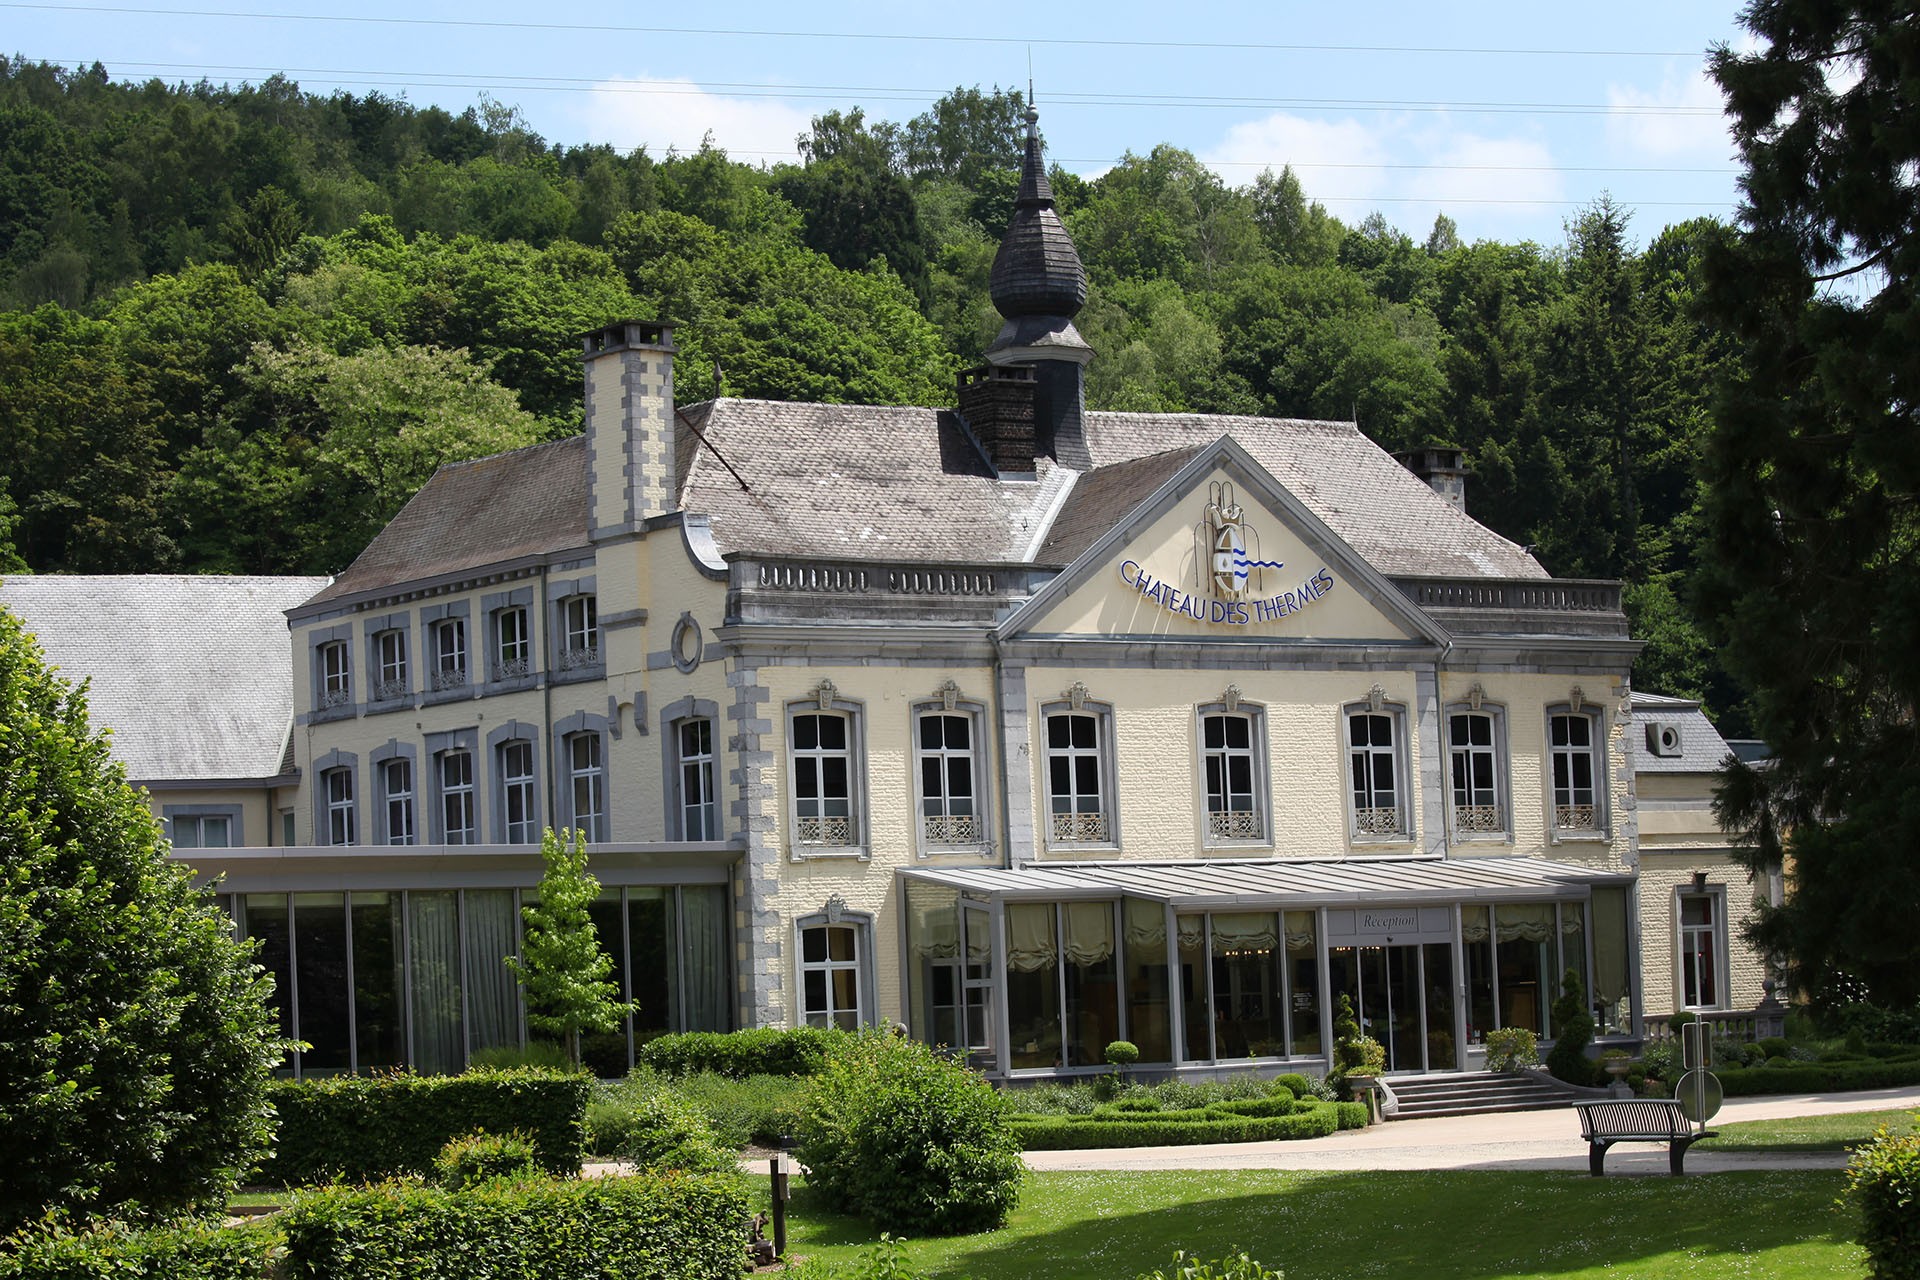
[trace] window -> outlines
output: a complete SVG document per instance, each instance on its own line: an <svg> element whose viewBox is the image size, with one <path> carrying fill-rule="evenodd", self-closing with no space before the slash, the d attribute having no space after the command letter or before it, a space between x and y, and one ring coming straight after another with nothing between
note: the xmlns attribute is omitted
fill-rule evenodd
<svg viewBox="0 0 1920 1280"><path fill-rule="evenodd" d="M676 723L674 741L677 754L676 800L679 822L679 838L692 842L721 839L718 825L714 775L713 720L702 717L682 720Z"/></svg>
<svg viewBox="0 0 1920 1280"><path fill-rule="evenodd" d="M432 629L433 659L434 664L431 682L432 689L437 691L461 688L468 684L465 620L461 618L447 618L434 624Z"/></svg>
<svg viewBox="0 0 1920 1280"><path fill-rule="evenodd" d="M385 822L384 842L393 845L411 845L416 843L413 772L413 761L403 757L382 761L377 765L383 794Z"/></svg>
<svg viewBox="0 0 1920 1280"><path fill-rule="evenodd" d="M1200 742L1207 820L1205 838L1208 842L1261 841L1266 838L1264 815L1266 796L1264 769L1264 726L1259 712L1202 708L1200 718Z"/></svg>
<svg viewBox="0 0 1920 1280"><path fill-rule="evenodd" d="M1721 1007L1724 991L1720 970L1720 922L1724 900L1718 893L1683 893L1678 895L1680 1003L1684 1009L1711 1009Z"/></svg>
<svg viewBox="0 0 1920 1280"><path fill-rule="evenodd" d="M501 829L506 842L512 844L530 844L538 841L533 745L529 740L503 742L498 748L502 795Z"/></svg>
<svg viewBox="0 0 1920 1280"><path fill-rule="evenodd" d="M352 845L357 843L353 774L351 768L328 769L321 775L326 819L327 843L331 845Z"/></svg>
<svg viewBox="0 0 1920 1280"><path fill-rule="evenodd" d="M231 847L234 821L230 814L175 814L168 819L172 844L175 849L207 849Z"/></svg>
<svg viewBox="0 0 1920 1280"><path fill-rule="evenodd" d="M1553 827L1557 832L1596 833L1604 829L1597 788L1599 736L1593 714L1577 712L1554 712L1549 719L1549 737L1552 771Z"/></svg>
<svg viewBox="0 0 1920 1280"><path fill-rule="evenodd" d="M858 843L855 829L850 717L840 712L794 714L790 727L798 842L809 845L852 846Z"/></svg>
<svg viewBox="0 0 1920 1280"><path fill-rule="evenodd" d="M343 639L320 644L317 651L320 676L319 709L350 706L352 702L349 651L349 646Z"/></svg>
<svg viewBox="0 0 1920 1280"><path fill-rule="evenodd" d="M526 608L521 605L499 609L495 614L495 651L491 679L501 681L523 678L531 675L530 646Z"/></svg>
<svg viewBox="0 0 1920 1280"><path fill-rule="evenodd" d="M1449 716L1448 724L1453 824L1456 834L1467 837L1503 834L1507 831L1506 809L1502 796L1498 725L1494 713L1481 711L1458 711Z"/></svg>
<svg viewBox="0 0 1920 1280"><path fill-rule="evenodd" d="M407 662L407 638L405 630L389 629L378 632L374 639L376 663L376 671L372 692L373 700L382 701L403 698L410 692Z"/></svg>
<svg viewBox="0 0 1920 1280"><path fill-rule="evenodd" d="M801 929L801 976L803 996L803 1018L806 1025L854 1030L865 1021L861 998L861 961L860 930L851 924L823 924Z"/></svg>
<svg viewBox="0 0 1920 1280"><path fill-rule="evenodd" d="M1050 820L1048 838L1055 843L1109 843L1115 840L1109 809L1106 712L1089 707L1077 710L1056 710L1044 716Z"/></svg>
<svg viewBox="0 0 1920 1280"><path fill-rule="evenodd" d="M443 751L438 757L442 835L447 845L464 845L477 843L474 796L473 757L471 751Z"/></svg>
<svg viewBox="0 0 1920 1280"><path fill-rule="evenodd" d="M974 845L986 842L981 791L982 772L977 766L975 716L959 709L922 711L917 718L916 752L919 763L922 840L931 845Z"/></svg>
<svg viewBox="0 0 1920 1280"><path fill-rule="evenodd" d="M596 732L574 733L565 739L572 806L572 826L583 833L588 842L599 842L607 839L606 826L605 787L601 735Z"/></svg>
<svg viewBox="0 0 1920 1280"><path fill-rule="evenodd" d="M1409 834L1401 776L1397 709L1350 710L1347 714L1347 743L1353 828L1356 839L1404 838Z"/></svg>
<svg viewBox="0 0 1920 1280"><path fill-rule="evenodd" d="M600 665L600 660L596 597L582 594L570 597L563 601L561 607L563 643L559 666L563 670L574 670Z"/></svg>

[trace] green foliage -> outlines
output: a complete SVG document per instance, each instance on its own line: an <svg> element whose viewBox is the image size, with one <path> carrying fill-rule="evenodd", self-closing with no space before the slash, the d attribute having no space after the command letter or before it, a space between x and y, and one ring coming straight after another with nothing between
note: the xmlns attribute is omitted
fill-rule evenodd
<svg viewBox="0 0 1920 1280"><path fill-rule="evenodd" d="M55 1220L36 1224L0 1240L0 1280L258 1280L269 1273L269 1254L278 1237L269 1229L198 1224L142 1228L116 1221L103 1221L80 1231Z"/></svg>
<svg viewBox="0 0 1920 1280"><path fill-rule="evenodd" d="M1528 1028L1500 1028L1488 1032L1485 1037L1487 1070L1497 1072L1511 1071L1538 1063L1537 1035Z"/></svg>
<svg viewBox="0 0 1920 1280"><path fill-rule="evenodd" d="M110 755L107 738L88 723L85 695L51 673L17 618L0 608L0 948L0 1132L6 1135L6 1157L0 1171L0 1234L58 1208L80 1220L125 1213L164 1215L216 1206L272 1141L265 1089L284 1052L265 1001L271 987L207 890L195 888L186 869L169 863L159 825Z"/></svg>
<svg viewBox="0 0 1920 1280"><path fill-rule="evenodd" d="M1297 1073L1286 1073L1276 1077L1272 1083L1275 1089L1284 1088L1296 1098L1306 1098L1313 1095L1312 1083L1305 1076Z"/></svg>
<svg viewBox="0 0 1920 1280"><path fill-rule="evenodd" d="M499 1177L531 1176L535 1168L536 1151L532 1136L521 1129L498 1135L478 1130L470 1134L450 1140L436 1155L433 1167L435 1179L445 1190L456 1191Z"/></svg>
<svg viewBox="0 0 1920 1280"><path fill-rule="evenodd" d="M540 1167L558 1175L578 1172L583 1152L589 1078L580 1073L529 1069L500 1071L476 1070L457 1076L419 1076L407 1072L275 1082L269 1098L280 1125L277 1152L259 1168L262 1180L289 1186L339 1180L361 1181L396 1174L428 1174L445 1143L476 1130L499 1133L521 1130L531 1134Z"/></svg>
<svg viewBox="0 0 1920 1280"><path fill-rule="evenodd" d="M1570 967L1563 977L1560 996L1554 1003L1551 1010L1555 1042L1546 1063L1548 1069L1555 1077L1568 1083L1584 1087L1593 1084L1596 1067L1585 1052L1593 1037L1593 1022L1587 1011L1585 988L1578 971Z"/></svg>
<svg viewBox="0 0 1920 1280"><path fill-rule="evenodd" d="M908 1229L936 1234L985 1230L1000 1225L1014 1206L1024 1171L1000 1096L981 1078L923 1044L877 1031L850 1037L833 1051L809 1091L796 1154L809 1171L809 1182L832 1206L863 1216L884 1229Z"/></svg>
<svg viewBox="0 0 1920 1280"><path fill-rule="evenodd" d="M1152 1273L1142 1273L1136 1280L1284 1280L1283 1272L1269 1269L1243 1252L1204 1262L1182 1251L1175 1251L1170 1269L1157 1269Z"/></svg>
<svg viewBox="0 0 1920 1280"><path fill-rule="evenodd" d="M1065 1150L1310 1139L1326 1136L1338 1130L1365 1127L1369 1119L1364 1103L1282 1099L1216 1102L1197 1109L1164 1109L1151 1098L1127 1098L1095 1108L1091 1115L1014 1115L1013 1130L1026 1150Z"/></svg>
<svg viewBox="0 0 1920 1280"><path fill-rule="evenodd" d="M638 1006L618 999L619 987L612 977L613 958L601 949L587 906L597 899L600 884L587 870L587 844L582 832L569 832L564 838L550 829L543 834L542 855L545 868L536 901L522 906L524 926L521 957L504 957L504 963L523 984L527 996L529 1026L562 1038L570 1061L579 1064L582 1032L608 1033Z"/></svg>
<svg viewBox="0 0 1920 1280"><path fill-rule="evenodd" d="M718 1173L734 1170L737 1165L733 1152L718 1143L703 1111L669 1090L658 1090L639 1099L632 1108L624 1141L618 1151L620 1158L643 1170Z"/></svg>
<svg viewBox="0 0 1920 1280"><path fill-rule="evenodd" d="M280 1218L286 1237L285 1274L292 1280L353 1276L357 1280L400 1280L427 1275L461 1276L462 1280L506 1280L529 1276L645 1276L671 1280L709 1280L743 1274L749 1205L735 1179L672 1175L575 1180L496 1181L455 1193L415 1183L387 1182L361 1188L331 1187L300 1195Z"/></svg>
<svg viewBox="0 0 1920 1280"><path fill-rule="evenodd" d="M469 1057L470 1067L496 1070L509 1070L517 1068L536 1068L559 1071L572 1069L563 1046L553 1041L532 1040L524 1047L510 1045L492 1046L474 1050Z"/></svg>
<svg viewBox="0 0 1920 1280"><path fill-rule="evenodd" d="M1343 993L1338 997L1334 1018L1334 1041L1332 1069L1327 1080L1343 1097L1348 1078L1356 1076L1376 1077L1384 1072L1386 1065L1385 1047L1372 1037L1363 1035L1349 996Z"/></svg>
<svg viewBox="0 0 1920 1280"><path fill-rule="evenodd" d="M1872 1143L1858 1150L1848 1164L1847 1195L1861 1212L1860 1242L1867 1252L1872 1280L1915 1280L1920 1277L1920 1134L1896 1135L1883 1126Z"/></svg>
<svg viewBox="0 0 1920 1280"><path fill-rule="evenodd" d="M808 1027L782 1028L763 1027L727 1033L695 1032L659 1036L639 1048L638 1064L671 1076L708 1072L740 1078L758 1075L805 1076L820 1071L832 1049L844 1042L846 1033L837 1029Z"/></svg>
<svg viewBox="0 0 1920 1280"><path fill-rule="evenodd" d="M1716 815L1740 840L1735 856L1756 873L1788 867L1785 905L1763 906L1747 940L1791 959L1793 984L1816 999L1843 973L1865 980L1874 1001L1907 1006L1920 997L1920 861L1888 856L1887 832L1903 830L1920 806L1920 372L1911 354L1920 311L1920 239L1914 235L1920 138L1883 127L1920 70L1909 11L1899 5L1782 2L1747 6L1741 20L1751 38L1716 48L1709 69L1724 92L1745 173L1739 231L1708 245L1703 273L1707 314L1741 348L1740 370L1722 380L1701 470L1707 496L1699 603L1731 670L1750 691L1754 730L1774 752L1763 770L1732 763L1722 772Z"/></svg>
<svg viewBox="0 0 1920 1280"><path fill-rule="evenodd" d="M1786 1066L1757 1065L1741 1067L1718 1065L1713 1069L1727 1097L1806 1093L1839 1092L1912 1086L1920 1083L1920 1056L1905 1059L1808 1063L1789 1060Z"/></svg>
<svg viewBox="0 0 1920 1280"><path fill-rule="evenodd" d="M1139 1061L1141 1050L1131 1041L1117 1040L1106 1045L1103 1056L1106 1062L1117 1067L1131 1066Z"/></svg>

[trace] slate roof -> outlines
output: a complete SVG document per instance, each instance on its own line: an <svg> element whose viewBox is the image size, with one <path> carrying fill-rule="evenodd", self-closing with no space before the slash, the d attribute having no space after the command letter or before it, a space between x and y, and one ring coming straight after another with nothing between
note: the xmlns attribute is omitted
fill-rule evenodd
<svg viewBox="0 0 1920 1280"><path fill-rule="evenodd" d="M1717 772L1731 750L1696 701L1635 691L1630 698L1635 722L1628 743L1636 773L1652 774L1697 774ZM1681 752L1678 756L1657 756L1648 748L1646 727L1668 723L1679 728Z"/></svg>
<svg viewBox="0 0 1920 1280"><path fill-rule="evenodd" d="M127 576L22 576L0 581L0 603L20 618L65 679L91 679L88 697L93 724L112 728L112 752L135 782L243 780L283 774L292 717L291 643L285 613L328 585L325 577Z"/></svg>
<svg viewBox="0 0 1920 1280"><path fill-rule="evenodd" d="M588 486L584 435L441 467L342 574L310 603L317 604L402 582L454 575L493 563L587 546Z"/></svg>
<svg viewBox="0 0 1920 1280"><path fill-rule="evenodd" d="M1087 472L1078 479L1035 558L1042 563L1066 564L1075 559L1115 525L1117 516L1125 513L1158 488L1167 477L1191 461L1198 448L1187 448L1113 464Z"/></svg>

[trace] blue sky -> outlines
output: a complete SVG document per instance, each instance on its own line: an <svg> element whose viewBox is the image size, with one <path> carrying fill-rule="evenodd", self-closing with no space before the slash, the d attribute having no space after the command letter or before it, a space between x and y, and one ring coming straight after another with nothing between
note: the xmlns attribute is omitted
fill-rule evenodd
<svg viewBox="0 0 1920 1280"><path fill-rule="evenodd" d="M1030 66L1051 158L1085 176L1163 141L1191 150L1237 186L1290 162L1311 196L1350 224L1376 210L1419 239L1444 211L1467 239L1562 241L1564 221L1604 192L1630 211L1636 242L1687 216L1733 216L1738 169L1702 55L1714 41L1742 42L1731 2L1615 0L1611 5L1373 3L1069 4L975 7L740 0L709 6L518 6L490 1L182 0L175 4L0 3L10 53L69 64L101 61L116 78L259 80L277 70L313 91L383 92L460 111L485 94L514 107L549 141L692 149L708 134L737 158L770 163L793 156L793 138L817 112L863 106L870 117L906 120L956 85L1025 85Z"/></svg>

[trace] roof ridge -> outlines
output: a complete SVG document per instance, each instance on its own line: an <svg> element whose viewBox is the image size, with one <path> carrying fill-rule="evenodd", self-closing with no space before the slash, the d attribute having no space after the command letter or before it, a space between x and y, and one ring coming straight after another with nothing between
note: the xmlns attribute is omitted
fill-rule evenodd
<svg viewBox="0 0 1920 1280"><path fill-rule="evenodd" d="M461 459L440 463L437 471L449 471L461 469L483 463L584 440L586 432L582 431L558 438L468 459Z"/></svg>

